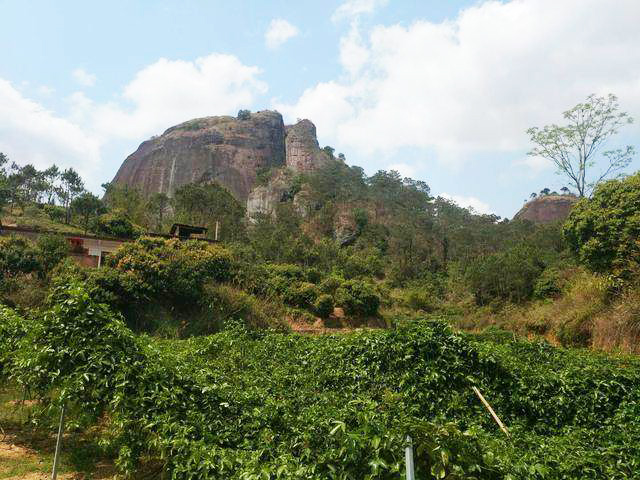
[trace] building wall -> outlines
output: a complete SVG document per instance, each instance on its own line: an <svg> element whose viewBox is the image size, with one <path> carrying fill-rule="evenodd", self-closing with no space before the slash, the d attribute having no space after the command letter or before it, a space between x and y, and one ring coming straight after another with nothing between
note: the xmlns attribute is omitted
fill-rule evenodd
<svg viewBox="0 0 640 480"><path fill-rule="evenodd" d="M109 254L115 252L126 240L102 238L88 236L75 234L59 234L65 237L72 247L71 257L80 265L87 267L99 267L105 254ZM41 235L47 235L54 232L43 232L15 227L5 227L0 228L0 236L9 236L13 235L29 239L31 241L36 242Z"/></svg>

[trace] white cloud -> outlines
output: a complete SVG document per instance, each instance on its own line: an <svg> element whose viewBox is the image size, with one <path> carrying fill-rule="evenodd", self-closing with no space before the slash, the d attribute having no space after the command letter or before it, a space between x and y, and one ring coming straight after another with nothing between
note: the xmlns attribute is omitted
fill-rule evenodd
<svg viewBox="0 0 640 480"><path fill-rule="evenodd" d="M260 71L257 67L243 65L234 55L212 54L192 61L161 59L139 71L130 83L126 85L118 101L102 104L94 104L82 94L76 93L71 100L75 106L74 112L75 118L86 118L96 134L105 139L115 137L140 140L152 134L160 133L170 126L197 117L236 113L238 109L250 107L257 96L267 92L267 85L258 78Z"/></svg>
<svg viewBox="0 0 640 480"><path fill-rule="evenodd" d="M640 34L636 21L640 16L640 3L636 0L617 0L614 7L608 2L600 0L515 0L510 2L488 1L461 11L457 18L441 22L417 21L409 25L380 25L362 33L355 22L341 40L340 58L346 75L308 88L296 103L278 106L291 118L313 118L320 135L333 144L361 155L390 154L404 148L429 149L440 162L459 165L483 153L517 153L519 157L530 144L525 132L528 127L561 120L560 113L592 93L617 93L623 108L637 118L640 114ZM335 12L341 16L355 15L369 11L372 2L346 2Z"/></svg>
<svg viewBox="0 0 640 480"><path fill-rule="evenodd" d="M514 161L514 166L519 167L524 166L529 174L535 175L543 171L550 170L555 167L550 160L541 157L527 156L519 160Z"/></svg>
<svg viewBox="0 0 640 480"><path fill-rule="evenodd" d="M446 193L442 193L438 196L454 201L459 207L470 208L476 212L482 214L491 214L492 210L488 204L473 196L453 195Z"/></svg>
<svg viewBox="0 0 640 480"><path fill-rule="evenodd" d="M351 27L349 34L341 38L340 43L340 62L342 66L352 77L358 74L366 64L370 57L370 53L363 41L356 23L354 23Z"/></svg>
<svg viewBox="0 0 640 480"><path fill-rule="evenodd" d="M378 8L387 4L389 0L347 0L340 5L335 11L332 16L332 20L336 22L343 19L352 19L364 14L369 14L374 12Z"/></svg>
<svg viewBox="0 0 640 480"><path fill-rule="evenodd" d="M42 96L47 97L52 95L55 91L55 89L46 85L40 85L36 90L37 93Z"/></svg>
<svg viewBox="0 0 640 480"><path fill-rule="evenodd" d="M265 35L266 46L270 49L276 49L290 39L300 34L298 28L287 21L283 19L273 19L270 23Z"/></svg>
<svg viewBox="0 0 640 480"><path fill-rule="evenodd" d="M96 81L96 76L88 72L82 68L76 68L72 73L73 77L79 85L86 87L90 87L94 85Z"/></svg>
<svg viewBox="0 0 640 480"><path fill-rule="evenodd" d="M54 163L63 168L72 166L86 177L100 161L100 142L71 121L60 117L49 111L37 103L25 97L6 80L0 79L0 150L8 155L10 159L20 164L32 163L39 169L45 168Z"/></svg>
<svg viewBox="0 0 640 480"><path fill-rule="evenodd" d="M386 170L389 171L394 170L398 172L403 177L415 178L416 174L416 169L414 166L404 163L398 163L396 164L392 164L387 166Z"/></svg>
<svg viewBox="0 0 640 480"><path fill-rule="evenodd" d="M19 164L33 163L37 168L45 168L55 163L62 167L74 166L91 187L97 187L106 179L99 176L116 169L123 159L143 140L153 134L159 134L172 125L197 117L236 113L238 109L250 107L258 95L266 93L267 85L258 78L260 71L257 67L247 66L231 55L212 54L192 61L161 59L139 71L114 100L106 103L96 102L79 90L66 98L70 113L63 117L48 110L33 100L27 98L7 81L0 78L0 150ZM115 163L112 168L104 166L103 150L115 144L130 145L130 150L113 159Z"/></svg>

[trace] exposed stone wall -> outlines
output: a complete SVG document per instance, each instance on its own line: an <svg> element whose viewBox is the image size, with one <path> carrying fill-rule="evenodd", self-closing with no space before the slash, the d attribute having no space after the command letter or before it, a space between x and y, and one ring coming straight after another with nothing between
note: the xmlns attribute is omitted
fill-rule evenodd
<svg viewBox="0 0 640 480"><path fill-rule="evenodd" d="M570 210L578 198L570 195L548 195L536 198L526 203L518 213L514 217L514 219L522 219L531 221L535 223L547 224L565 220L569 214Z"/></svg>
<svg viewBox="0 0 640 480"><path fill-rule="evenodd" d="M196 182L216 181L229 189L242 203L246 200L255 183L257 170L262 167L280 166L285 164L284 127L282 116L278 112L265 111L254 113L246 120L239 120L233 117L209 117L192 120L168 129L163 135L142 143L136 152L127 158L112 181L138 188L146 196L156 192L162 192L171 196L182 185Z"/></svg>
<svg viewBox="0 0 640 480"><path fill-rule="evenodd" d="M310 120L304 119L295 124L286 127L285 143L286 149L286 165L296 171L305 172L312 171L327 161L327 156L319 147L316 134L316 127Z"/></svg>
<svg viewBox="0 0 640 480"><path fill-rule="evenodd" d="M114 183L138 188L146 197L159 191L172 197L178 188L189 183L216 182L227 188L242 203L246 202L248 214L263 213L271 214L285 189L286 178L280 172L266 185L256 186L257 171L265 167L278 168L286 166L297 172L310 172L329 160L326 153L319 148L314 124L308 120L303 120L293 125L285 127L281 115L273 111L263 111L250 114L249 118L243 120L227 116L195 119L167 129L163 134L142 143L138 149L126 159L113 179Z"/></svg>

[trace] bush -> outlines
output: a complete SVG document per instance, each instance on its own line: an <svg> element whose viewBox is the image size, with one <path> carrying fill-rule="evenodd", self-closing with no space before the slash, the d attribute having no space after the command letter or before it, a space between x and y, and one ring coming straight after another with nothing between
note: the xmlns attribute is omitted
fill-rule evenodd
<svg viewBox="0 0 640 480"><path fill-rule="evenodd" d="M333 275L326 278L319 286L320 292L333 296L345 280L341 277Z"/></svg>
<svg viewBox="0 0 640 480"><path fill-rule="evenodd" d="M542 273L535 283L533 294L534 298L541 299L558 296L561 292L561 281L558 270L553 268L547 268Z"/></svg>
<svg viewBox="0 0 640 480"><path fill-rule="evenodd" d="M322 318L328 318L333 312L334 307L333 304L333 299L330 295L324 294L319 295L314 303L314 310L317 315Z"/></svg>
<svg viewBox="0 0 640 480"><path fill-rule="evenodd" d="M134 238L140 235L139 229L135 227L131 220L123 213L119 212L103 214L93 219L90 224L89 229L94 233L98 235L102 235L120 238Z"/></svg>
<svg viewBox="0 0 640 480"><path fill-rule="evenodd" d="M195 240L183 241L176 239L167 240L160 238L142 237L134 242L126 243L106 259L104 267L97 269L85 270L65 262L54 271L52 282L54 286L64 286L70 278L83 281L91 290L96 301L107 304L124 315L129 326L137 330L151 328L155 323L149 322L148 313L152 306L156 306L183 311L197 310L202 305L205 285L210 282L221 282L229 279L231 266L231 253L220 245Z"/></svg>
<svg viewBox="0 0 640 480"><path fill-rule="evenodd" d="M414 288L408 288L404 293L404 302L407 307L416 310L422 311L428 313L433 312L436 308L436 299L428 289L412 287Z"/></svg>
<svg viewBox="0 0 640 480"><path fill-rule="evenodd" d="M336 304L344 308L345 312L351 315L373 316L377 314L380 303L380 298L376 293L374 287L369 283L363 281L351 280L347 280L336 290Z"/></svg>
<svg viewBox="0 0 640 480"><path fill-rule="evenodd" d="M318 292L317 288L314 284L307 282L300 282L289 286L284 292L283 297L284 302L292 306L308 309L309 308L313 308L315 302L318 296Z"/></svg>
<svg viewBox="0 0 640 480"><path fill-rule="evenodd" d="M26 239L19 237L11 236L0 238L0 280L15 274L24 273L38 273L42 271L42 266L39 253L32 242Z"/></svg>
<svg viewBox="0 0 640 480"><path fill-rule="evenodd" d="M623 180L611 180L598 186L591 198L583 198L574 206L564 226L564 236L571 249L583 264L593 271L603 273L610 272L623 277L629 276L631 268L640 261L640 246L638 242L640 235L640 172Z"/></svg>
<svg viewBox="0 0 640 480"><path fill-rule="evenodd" d="M21 338L26 335L28 329L26 320L9 308L0 304L0 379L6 379L11 372L11 367L18 344Z"/></svg>
<svg viewBox="0 0 640 480"><path fill-rule="evenodd" d="M35 246L38 249L40 262L42 269L45 273L49 272L65 258L68 256L70 248L68 241L62 235L40 235Z"/></svg>
<svg viewBox="0 0 640 480"><path fill-rule="evenodd" d="M175 239L166 240L156 238L144 237L136 241L125 244L107 258L107 264L118 270L126 277L135 277L134 281L150 291L160 299L168 299L181 303L197 301L202 292L203 285L208 281L224 281L230 278L231 253L222 246L196 240L182 241Z"/></svg>
<svg viewBox="0 0 640 480"><path fill-rule="evenodd" d="M55 205L46 204L42 207L45 213L52 221L60 223L64 222L66 218L66 211L64 207Z"/></svg>
<svg viewBox="0 0 640 480"><path fill-rule="evenodd" d="M545 267L538 250L522 243L505 251L478 258L471 262L465 273L478 305L484 305L497 301L504 301L519 302L530 299L533 293L535 283Z"/></svg>

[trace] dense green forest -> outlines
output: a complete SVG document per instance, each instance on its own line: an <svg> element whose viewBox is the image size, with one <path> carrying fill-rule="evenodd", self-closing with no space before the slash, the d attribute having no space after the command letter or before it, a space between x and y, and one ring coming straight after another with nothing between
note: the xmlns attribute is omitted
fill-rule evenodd
<svg viewBox="0 0 640 480"><path fill-rule="evenodd" d="M4 221L59 231L71 230L136 239L111 258L103 270L84 271L65 258L65 243L54 235L42 236L37 244L11 237L3 238L1 294L4 302L19 309L41 306L50 288L71 277L82 278L99 289L104 300L122 313L134 329L180 337L218 331L228 315L241 318L250 327L285 327L291 321L313 323L318 317L333 326L392 325L394 315L416 312L445 315L455 326L476 329L495 324L524 334L547 336L549 340L569 346L588 346L635 351L637 332L632 313L620 305L636 296L638 175L603 183L591 198L582 198L565 224L542 225L475 213L441 197L434 198L427 183L402 177L396 172L380 171L368 178L361 168L347 165L341 155L313 172L301 174L279 169L261 171L258 181L267 182L274 175L286 176L291 189L280 197L272 214L247 218L243 206L219 184L187 184L170 199L160 193L145 199L134 189L106 183L103 200L83 191L82 180L72 169L60 173L55 166L40 172L30 166L5 168L0 175L0 191L13 193L4 196ZM221 245L208 247L227 263L222 277L206 263L206 259L178 242L145 239L145 231L166 231L173 221L213 227L219 222ZM610 327L601 317L616 313L616 336L602 332ZM333 308L341 309L337 319Z"/></svg>

